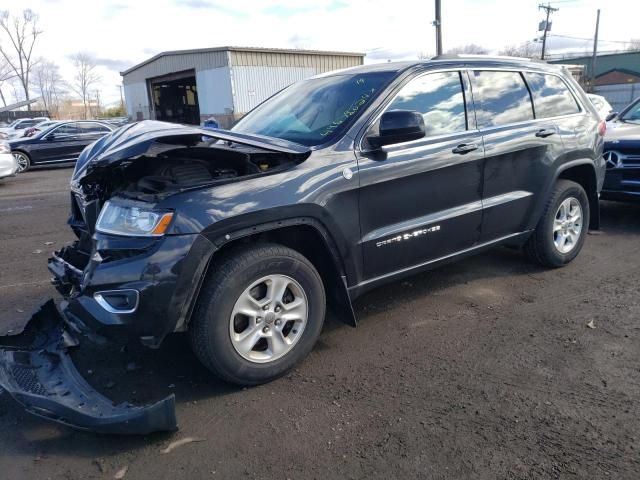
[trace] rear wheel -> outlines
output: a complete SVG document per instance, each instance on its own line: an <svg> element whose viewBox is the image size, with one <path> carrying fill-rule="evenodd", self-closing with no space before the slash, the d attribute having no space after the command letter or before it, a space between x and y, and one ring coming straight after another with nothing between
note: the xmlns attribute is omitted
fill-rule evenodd
<svg viewBox="0 0 640 480"><path fill-rule="evenodd" d="M229 252L213 269L203 288L189 331L193 350L202 363L223 380L242 385L253 385L268 382L286 373L309 353L320 334L325 314L325 293L321 278L311 263L296 251L273 243L252 246Z"/></svg>
<svg viewBox="0 0 640 480"><path fill-rule="evenodd" d="M572 181L566 180L559 180L556 185L534 232L525 246L525 251L530 259L544 266L553 267L560 267L572 261L579 253L583 246L588 229L590 216L589 203L587 195L582 186Z"/></svg>
<svg viewBox="0 0 640 480"><path fill-rule="evenodd" d="M11 152L18 163L18 168L17 173L25 172L30 168L31 162L29 157L26 153L18 151Z"/></svg>

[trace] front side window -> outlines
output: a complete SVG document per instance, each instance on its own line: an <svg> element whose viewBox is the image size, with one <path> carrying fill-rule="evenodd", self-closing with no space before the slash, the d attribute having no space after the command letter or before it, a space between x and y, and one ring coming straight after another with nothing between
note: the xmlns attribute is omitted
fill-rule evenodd
<svg viewBox="0 0 640 480"><path fill-rule="evenodd" d="M473 90L477 121L479 128L486 128L530 120L534 119L533 107L530 94L520 72L482 71L474 71L475 83Z"/></svg>
<svg viewBox="0 0 640 480"><path fill-rule="evenodd" d="M423 75L411 81L403 87L386 110L410 110L420 112L423 116L427 136L441 135L463 131L467 129L464 93L459 72L437 72Z"/></svg>
<svg viewBox="0 0 640 480"><path fill-rule="evenodd" d="M533 96L536 118L546 118L579 113L580 109L572 93L562 79L554 75L526 72L525 77Z"/></svg>
<svg viewBox="0 0 640 480"><path fill-rule="evenodd" d="M369 72L371 73L336 75L314 78L293 84L270 98L243 117L231 130L238 132L275 137L310 146L325 144L338 138L366 108L394 76L396 72Z"/></svg>

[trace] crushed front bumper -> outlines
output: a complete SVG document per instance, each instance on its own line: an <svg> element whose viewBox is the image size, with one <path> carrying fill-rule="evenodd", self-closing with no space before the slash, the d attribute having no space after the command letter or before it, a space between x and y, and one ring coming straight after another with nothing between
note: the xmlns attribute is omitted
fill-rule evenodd
<svg viewBox="0 0 640 480"><path fill-rule="evenodd" d="M79 345L77 339L66 327L64 319L52 300L48 300L33 316L21 334L10 336L0 337L0 392L3 388L32 414L79 429L110 434L147 434L160 431L173 431L177 429L175 410L175 396L171 395L156 403L145 406L136 406L126 403L116 405L95 390L84 380L75 367L69 354L69 348Z"/></svg>

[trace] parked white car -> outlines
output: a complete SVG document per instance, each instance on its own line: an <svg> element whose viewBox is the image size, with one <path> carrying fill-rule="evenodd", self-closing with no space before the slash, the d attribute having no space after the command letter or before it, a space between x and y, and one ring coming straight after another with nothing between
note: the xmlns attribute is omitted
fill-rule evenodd
<svg viewBox="0 0 640 480"><path fill-rule="evenodd" d="M16 158L12 155L11 150L9 145L5 142L0 141L0 178L2 178L15 175L18 170L19 166Z"/></svg>
<svg viewBox="0 0 640 480"><path fill-rule="evenodd" d="M47 117L37 117L33 118L17 119L6 127L0 128L0 140L5 140L15 138L22 135L22 131L27 128L32 127L42 122L51 120Z"/></svg>
<svg viewBox="0 0 640 480"><path fill-rule="evenodd" d="M606 99L605 97L599 95L593 94L587 94L588 98L589 98L596 109L601 119L605 120L609 114L613 112L613 108Z"/></svg>

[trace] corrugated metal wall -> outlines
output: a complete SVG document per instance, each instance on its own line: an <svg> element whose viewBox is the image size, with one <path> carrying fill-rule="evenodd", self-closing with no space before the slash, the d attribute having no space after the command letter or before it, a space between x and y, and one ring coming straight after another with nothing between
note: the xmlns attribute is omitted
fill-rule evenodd
<svg viewBox="0 0 640 480"><path fill-rule="evenodd" d="M225 66L228 64L227 59L227 51L211 51L207 52L176 54L170 54L156 59L123 76L123 83L126 85L132 83L137 83L150 78L191 69L202 70L211 69Z"/></svg>
<svg viewBox="0 0 640 480"><path fill-rule="evenodd" d="M230 55L234 101L234 112L237 119L281 89L295 82L324 72L357 66L363 64L363 56L332 55L267 52L231 51Z"/></svg>
<svg viewBox="0 0 640 480"><path fill-rule="evenodd" d="M124 87L124 93L126 101L127 115L134 120L137 120L140 116L144 119L149 119L150 117L149 99L148 95L146 82L141 82L125 84Z"/></svg>
<svg viewBox="0 0 640 480"><path fill-rule="evenodd" d="M619 112L622 110L634 100L640 96L640 83L636 83L632 84L607 85L599 86L595 86L593 93L599 95L604 96L611 105L614 111Z"/></svg>
<svg viewBox="0 0 640 480"><path fill-rule="evenodd" d="M234 112L237 117L249 111L263 101L283 88L295 82L312 76L316 74L316 70L311 67L284 67L262 66L234 66L232 78L234 89Z"/></svg>

